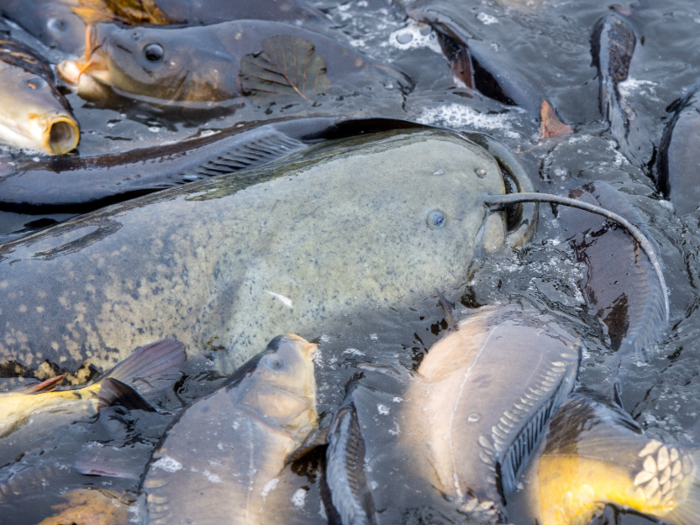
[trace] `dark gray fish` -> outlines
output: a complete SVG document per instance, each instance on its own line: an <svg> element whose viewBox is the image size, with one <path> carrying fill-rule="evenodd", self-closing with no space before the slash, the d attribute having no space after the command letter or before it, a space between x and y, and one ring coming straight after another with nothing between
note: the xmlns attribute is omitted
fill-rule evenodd
<svg viewBox="0 0 700 525"><path fill-rule="evenodd" d="M30 5L24 0L4 0L0 5L0 15L14 22L28 33L47 46L69 54L78 54L84 49L85 37L85 24L70 8L76 4L69 0L40 0L32 1Z"/></svg>
<svg viewBox="0 0 700 525"><path fill-rule="evenodd" d="M610 124L610 131L629 160L640 166L651 157L651 142L646 138L648 134L638 128L643 125L634 109L621 94L618 85L627 80L637 40L635 32L628 19L617 12L611 12L597 21L591 35L591 52L594 65L598 71L600 112Z"/></svg>
<svg viewBox="0 0 700 525"><path fill-rule="evenodd" d="M524 475L522 494L515 496L524 499L523 523L538 523L542 525L559 525L573 523L588 523L608 505L637 512L660 520L670 525L689 525L697 522L700 517L700 447L696 445L661 442L645 436L642 429L632 417L619 408L577 392L563 404L552 418L541 448Z"/></svg>
<svg viewBox="0 0 700 525"><path fill-rule="evenodd" d="M432 0L418 0L407 7L407 14L416 21L428 23L435 30L444 53L457 77L469 87L476 89L483 94L504 104L521 107L534 117L539 117L541 104L544 99L542 94L529 79L518 71L506 53L494 51L488 39L483 38L483 31L478 28L472 11L459 2L436 2Z"/></svg>
<svg viewBox="0 0 700 525"><path fill-rule="evenodd" d="M659 150L659 159L657 169L657 184L660 192L673 203L677 213L683 215L695 212L700 202L700 184L698 184L698 171L700 167L700 96L697 84L690 88L688 93L671 108L674 113L664 131Z"/></svg>
<svg viewBox="0 0 700 525"><path fill-rule="evenodd" d="M565 237L570 240L578 261L586 265L586 274L581 285L588 305L607 327L612 348L620 353L621 357L632 356L638 359L644 358L647 346L655 342L667 323L664 301L665 294L650 262L634 239L617 225L583 211L565 207L559 209L559 218ZM646 234L651 239L643 219L622 194L605 182L595 182L570 190L569 197L594 204L622 215Z"/></svg>
<svg viewBox="0 0 700 525"><path fill-rule="evenodd" d="M305 148L319 141L390 129L399 129L422 126L410 122L390 119L350 119L317 117L304 119L289 119L263 124L257 123L247 126L232 128L207 136L173 144L115 154L86 157L79 156L42 158L38 160L26 158L0 163L0 210L27 214L86 213L117 202L213 176L240 171L263 165Z"/></svg>

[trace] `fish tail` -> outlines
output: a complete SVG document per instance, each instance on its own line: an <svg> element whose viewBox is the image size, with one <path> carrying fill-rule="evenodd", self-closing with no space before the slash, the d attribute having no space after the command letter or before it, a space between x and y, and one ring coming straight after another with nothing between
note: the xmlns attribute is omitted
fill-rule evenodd
<svg viewBox="0 0 700 525"><path fill-rule="evenodd" d="M104 379L110 378L135 387L142 393L151 393L161 391L171 386L180 376L180 369L186 358L183 343L175 339L163 339L144 346L135 351L131 356L115 366L111 371L107 373Z"/></svg>
<svg viewBox="0 0 700 525"><path fill-rule="evenodd" d="M700 522L700 445L681 447L679 457L672 465L672 472L677 473L671 477L671 489L662 498L662 502L666 499L668 511L654 515L670 525L695 525Z"/></svg>

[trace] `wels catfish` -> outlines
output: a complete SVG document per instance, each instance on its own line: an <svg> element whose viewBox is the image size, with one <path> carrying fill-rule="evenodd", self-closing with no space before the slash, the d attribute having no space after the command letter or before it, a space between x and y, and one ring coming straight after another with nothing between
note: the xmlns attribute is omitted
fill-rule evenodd
<svg viewBox="0 0 700 525"><path fill-rule="evenodd" d="M671 525L688 525L699 522L700 516L700 446L687 444L668 444L646 437L636 421L620 409L577 392L564 403L551 420L542 449L525 473L521 495L528 511L522 513L522 524L558 525L587 524L608 505L645 514Z"/></svg>
<svg viewBox="0 0 700 525"><path fill-rule="evenodd" d="M185 360L185 354L183 344L170 338L143 346L116 366L99 380L84 387L63 389L56 388L63 376L58 376L24 389L0 394L0 465L14 460L22 453L32 449L33 444L54 435L58 427L69 424L78 419L92 416L102 407L116 403L124 403L131 407L149 410L154 410L140 395L159 391L171 385L179 376L179 370Z"/></svg>
<svg viewBox="0 0 700 525"><path fill-rule="evenodd" d="M84 98L101 100L109 97L110 93L156 105L201 108L231 107L242 102L244 96L265 105L271 101L309 105L350 95L356 97L359 93L396 92L400 101L402 90L411 88L411 82L399 69L358 53L325 36L286 23L252 20L237 20L208 26L188 27L157 26L132 28L103 23L88 27L86 55L75 61L63 61L58 67L60 76Z"/></svg>
<svg viewBox="0 0 700 525"><path fill-rule="evenodd" d="M504 212L487 213L483 194L505 197L504 179L499 163L484 149L449 131L412 129L385 132L318 144L283 160L242 174L224 175L117 205L0 247L0 286L4 337L0 342L0 358L29 374L45 360L64 370L77 369L85 360L103 370L129 355L130 349L156 339L174 337L183 342L193 355L206 355L222 373L229 374L254 354L272 334L283 330L318 333L341 325L354 312L383 311L404 306L433 295L435 286L462 284L475 254L492 252L507 243L516 247L531 238L536 221L535 208L523 206L523 212L507 230ZM530 181L512 164L516 188L527 189Z"/></svg>
<svg viewBox="0 0 700 525"><path fill-rule="evenodd" d="M280 475L290 454L301 446L308 433L316 427L318 415L316 411L316 385L313 359L317 346L297 336L290 334L274 338L264 351L246 363L216 392L193 403L182 412L167 432L159 448L155 451L141 488L147 495L144 523L159 525L195 523L249 525L272 522L265 514L284 516L284 505L291 507L288 494L278 485Z"/></svg>

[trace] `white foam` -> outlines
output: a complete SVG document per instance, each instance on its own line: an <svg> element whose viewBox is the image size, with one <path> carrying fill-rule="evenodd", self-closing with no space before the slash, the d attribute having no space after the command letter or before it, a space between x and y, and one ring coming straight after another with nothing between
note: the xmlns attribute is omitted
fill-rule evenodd
<svg viewBox="0 0 700 525"><path fill-rule="evenodd" d="M480 113L468 106L455 103L438 107L425 109L422 114L417 119L418 123L429 125L445 125L454 128L475 128L492 130L494 129L511 130L511 116L505 113L503 114L488 115Z"/></svg>
<svg viewBox="0 0 700 525"><path fill-rule="evenodd" d="M159 468L167 472L172 473L176 472L182 469L183 465L179 462L173 458L166 455L161 458L153 464L153 468Z"/></svg>
<svg viewBox="0 0 700 525"><path fill-rule="evenodd" d="M476 18L485 25L489 25L498 24L499 22L497 18L482 12L478 14Z"/></svg>
<svg viewBox="0 0 700 525"><path fill-rule="evenodd" d="M291 501L295 507L300 508L304 508L307 491L301 488L294 493L291 499Z"/></svg>
<svg viewBox="0 0 700 525"><path fill-rule="evenodd" d="M427 26L420 24L413 20L410 20L405 26L392 32L389 37L389 45L400 50L406 50L422 48L427 48L436 53L442 55L442 51L435 34L431 29L429 33L426 30Z"/></svg>
<svg viewBox="0 0 700 525"><path fill-rule="evenodd" d="M207 469L202 473L210 483L221 483L222 481L220 477L218 475L210 473Z"/></svg>
<svg viewBox="0 0 700 525"><path fill-rule="evenodd" d="M386 406L382 404L378 404L377 407L379 414L384 415L389 415L390 411L390 409Z"/></svg>
<svg viewBox="0 0 700 525"><path fill-rule="evenodd" d="M273 490L274 490L279 482L279 478L275 478L271 480L263 487L263 489L261 492L262 497L264 498Z"/></svg>

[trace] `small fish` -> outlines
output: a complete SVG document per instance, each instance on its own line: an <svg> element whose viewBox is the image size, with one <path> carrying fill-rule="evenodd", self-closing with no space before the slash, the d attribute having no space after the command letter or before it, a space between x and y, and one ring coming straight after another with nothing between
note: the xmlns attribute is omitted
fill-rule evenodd
<svg viewBox="0 0 700 525"><path fill-rule="evenodd" d="M256 524L265 522L264 513L284 514L283 498L289 502L289 496L278 485L286 460L316 426L318 415L316 411L316 388L313 357L318 347L297 336L289 334L274 338L264 351L250 360L237 371L223 387L207 397L198 400L184 410L167 432L160 446L154 453L141 489L147 494L146 522L152 525L200 522L210 524Z"/></svg>
<svg viewBox="0 0 700 525"><path fill-rule="evenodd" d="M559 409L551 420L541 454L532 463L523 479L524 493L531 516L530 521L524 520L518 523L537 523L541 525L563 525L586 524L607 505L638 512L658 519L670 525L690 525L700 521L700 445L668 444L646 437L636 422L619 408L608 405L593 398L578 393L571 396Z"/></svg>
<svg viewBox="0 0 700 525"><path fill-rule="evenodd" d="M635 51L637 39L634 29L626 17L616 10L597 20L591 35L591 51L593 62L598 71L600 112L610 124L610 132L617 141L623 153L632 161L639 165L652 156L651 143L647 138L646 121L639 116L621 94L618 85L628 79L631 62Z"/></svg>
<svg viewBox="0 0 700 525"><path fill-rule="evenodd" d="M122 404L128 407L153 411L152 407L134 388L144 394L159 391L172 384L179 375L179 368L185 359L184 346L178 340L164 339L142 347L96 382L80 388L58 389L57 385L64 376L58 376L22 390L0 394L0 465L15 459L14 454L32 449L32 444L52 435L58 426L68 424L78 419L91 416L106 405Z"/></svg>
<svg viewBox="0 0 700 525"><path fill-rule="evenodd" d="M80 128L65 98L56 90L54 75L48 63L30 48L3 35L0 30L0 98L3 102L0 108L0 142L22 148L28 148L52 155L63 155L76 148L80 138Z"/></svg>
<svg viewBox="0 0 700 525"><path fill-rule="evenodd" d="M696 212L700 199L700 186L697 180L697 169L700 164L700 111L700 93L697 84L690 88L688 93L672 107L673 115L664 131L659 150L659 159L657 169L657 184L660 192L672 202L678 214L683 215Z"/></svg>
<svg viewBox="0 0 700 525"><path fill-rule="evenodd" d="M375 89L395 89L397 93L412 87L409 79L400 70L358 53L322 35L288 24L255 20L238 20L206 26L190 27L157 26L132 28L106 23L87 27L85 57L58 64L58 74L84 98L104 100L114 93L120 96L160 106L188 107L205 109L221 107L228 108L241 104L244 96L262 105L281 100L306 105L319 102L323 96L333 97Z"/></svg>

